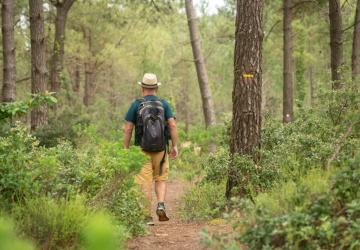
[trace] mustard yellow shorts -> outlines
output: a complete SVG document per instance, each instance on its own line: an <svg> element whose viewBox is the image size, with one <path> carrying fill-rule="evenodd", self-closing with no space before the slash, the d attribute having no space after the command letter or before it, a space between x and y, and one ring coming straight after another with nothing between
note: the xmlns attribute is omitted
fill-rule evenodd
<svg viewBox="0 0 360 250"><path fill-rule="evenodd" d="M165 161L163 164L162 170L162 174L160 176L160 163L162 160L164 156L164 151L161 152L144 152L148 157L148 161L146 162L140 172L136 177L135 175L135 182L138 184L148 184L153 182L154 181L164 181L168 180L169 170L169 158L167 152L165 156Z"/></svg>

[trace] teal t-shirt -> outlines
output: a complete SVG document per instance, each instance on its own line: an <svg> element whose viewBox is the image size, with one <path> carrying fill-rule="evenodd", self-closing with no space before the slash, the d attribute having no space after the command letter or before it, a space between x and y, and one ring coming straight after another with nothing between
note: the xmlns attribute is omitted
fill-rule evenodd
<svg viewBox="0 0 360 250"><path fill-rule="evenodd" d="M159 97L152 95L147 95L149 96L144 96L143 98L148 101L158 100L160 99L162 103L164 108L165 118L166 122L169 119L174 117L174 115L172 111L169 103L165 100L159 98ZM136 119L137 113L138 107L139 109L140 101L138 100L134 100L136 101L133 101L125 117L125 120L134 124L136 124Z"/></svg>

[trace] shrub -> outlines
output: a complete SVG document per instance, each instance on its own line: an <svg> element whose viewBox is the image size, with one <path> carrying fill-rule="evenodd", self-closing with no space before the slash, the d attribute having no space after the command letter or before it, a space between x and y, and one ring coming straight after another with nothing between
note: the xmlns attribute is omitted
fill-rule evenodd
<svg viewBox="0 0 360 250"><path fill-rule="evenodd" d="M85 149L79 157L79 163L81 170L81 191L90 197L94 196L106 187L117 183L119 184L123 181L139 172L146 158L140 148L136 147L133 147L129 150L122 149L122 145L118 142L109 142L105 141L97 145L86 149Z"/></svg>
<svg viewBox="0 0 360 250"><path fill-rule="evenodd" d="M228 174L228 169L230 162L230 156L227 148L221 147L219 147L216 153L211 153L206 160L202 165L202 169L204 170L204 181L219 183L223 181L227 178Z"/></svg>
<svg viewBox="0 0 360 250"><path fill-rule="evenodd" d="M27 133L26 129L18 126L12 129L11 130L7 137L0 137L0 192L1 201L3 206L22 198L27 193L31 193L33 189L32 163L33 163L35 156L35 152L38 145L37 141Z"/></svg>
<svg viewBox="0 0 360 250"><path fill-rule="evenodd" d="M0 183L1 197L0 201L5 205L10 205L15 201L21 201L25 196L32 197L43 195L47 195L57 198L75 196L79 193L85 194L88 198L94 196L105 186L115 178L120 176L119 183L139 171L143 164L145 158L140 149L134 148L127 150L123 150L119 142L110 142L105 140L97 144L90 144L82 150L74 148L74 146L67 142L59 143L56 147L48 148L39 146L39 142L34 137L30 136L25 128L18 126L10 131L6 137L0 137Z"/></svg>
<svg viewBox="0 0 360 250"><path fill-rule="evenodd" d="M181 130L179 130L179 136L181 139L181 141L190 141L195 144L200 146L201 147L203 151L208 152L209 146L212 144L218 145L223 145L223 143L227 140L228 136L226 131L224 130L224 126L212 126L206 129L205 130L203 126L198 126L200 127L195 127L193 128L187 133Z"/></svg>
<svg viewBox="0 0 360 250"><path fill-rule="evenodd" d="M20 126L16 126L10 130L6 136L0 138L0 204L8 211L12 211L20 229L23 233L36 241L38 245L49 249L68 248L76 248L80 247L79 236L91 212L84 204L100 209L109 208L116 219L125 225L131 234L140 234L144 231L142 209L140 203L139 193L134 191L132 177L141 169L145 158L140 148L123 149L119 141L109 141L103 138L95 137L88 143L80 148L76 148L72 143L65 141L57 143L55 147L47 148L39 145L39 141L28 133L26 129Z"/></svg>
<svg viewBox="0 0 360 250"><path fill-rule="evenodd" d="M15 229L13 223L10 221L1 217L0 218L0 245L2 250L32 250L36 249L32 246L32 244L27 241L20 239L17 237Z"/></svg>
<svg viewBox="0 0 360 250"><path fill-rule="evenodd" d="M26 101L20 101L5 103L1 103L0 106L0 124L1 124L7 120L7 119L15 117L17 115L23 115L30 111L30 109L38 107L44 105L48 104L51 105L57 103L57 99L53 96L52 97L52 93L44 92L46 93L33 94L31 98L32 99L30 99Z"/></svg>
<svg viewBox="0 0 360 250"><path fill-rule="evenodd" d="M121 222L126 228L128 232L132 235L139 235L145 233L145 223L144 225L145 217L143 203L141 199L141 195L136 189L132 188L132 183L124 183L115 193L109 205L109 209L117 220Z"/></svg>
<svg viewBox="0 0 360 250"><path fill-rule="evenodd" d="M251 249L360 249L360 243L360 215L359 170L359 155L336 171L313 170L305 177L301 178L297 183L290 181L276 187L271 191L257 196L254 204L250 202L242 202L240 207L241 219L236 219L235 229L236 235L233 241L226 243L222 243L223 249L229 249L235 245L245 244ZM216 242L212 243L216 245L224 241L220 238L205 236ZM239 211L234 211L235 215Z"/></svg>
<svg viewBox="0 0 360 250"><path fill-rule="evenodd" d="M318 113L310 110L310 111L299 114L299 118L290 124L283 124L277 121L271 120L266 120L262 133L262 139L261 158L260 165L275 168L282 172L279 181L285 180L289 178L295 180L301 176L306 175L308 171L315 167L321 167L325 165L327 160L333 149L333 143L337 140L336 132L331 126L329 121Z"/></svg>
<svg viewBox="0 0 360 250"><path fill-rule="evenodd" d="M181 212L181 216L186 220L206 220L219 217L224 209L226 204L226 200L224 196L225 192L225 182L217 183L210 183L204 182L195 186L187 192L183 199L182 203Z"/></svg>
<svg viewBox="0 0 360 250"><path fill-rule="evenodd" d="M113 222L116 221L105 213L99 212L90 218L82 231L82 243L83 249L90 250L120 250L124 249L124 243L127 237L124 227Z"/></svg>
<svg viewBox="0 0 360 250"><path fill-rule="evenodd" d="M247 156L235 155L229 164L229 170L233 177L236 183L235 187L231 192L241 197L247 197L252 199L258 193L269 189L274 186L280 177L280 173L279 169L272 165L259 165L255 164L251 157Z"/></svg>
<svg viewBox="0 0 360 250"><path fill-rule="evenodd" d="M77 140L80 135L78 131L88 126L90 122L87 117L80 113L74 113L70 111L66 110L50 119L48 124L40 128L35 131L34 135L39 141L41 145L48 147L54 147L60 142L65 140L71 142L72 145L76 145Z"/></svg>
<svg viewBox="0 0 360 250"><path fill-rule="evenodd" d="M279 184L271 190L267 192L261 193L255 197L255 202L256 206L265 208L272 214L278 215L283 214L290 210L295 209L297 207L301 207L312 202L312 198L320 194L323 194L328 192L330 173L315 169L315 170L310 171L308 175L301 177L296 183L292 180L282 184Z"/></svg>
<svg viewBox="0 0 360 250"><path fill-rule="evenodd" d="M13 215L17 220L19 229L26 235L31 238L37 243L39 247L48 249L71 248L79 246L79 236L88 218L91 214L91 211L86 208L82 199L78 198L74 200L67 201L63 199L61 200L56 200L44 197L27 200L23 205L16 206L13 210Z"/></svg>

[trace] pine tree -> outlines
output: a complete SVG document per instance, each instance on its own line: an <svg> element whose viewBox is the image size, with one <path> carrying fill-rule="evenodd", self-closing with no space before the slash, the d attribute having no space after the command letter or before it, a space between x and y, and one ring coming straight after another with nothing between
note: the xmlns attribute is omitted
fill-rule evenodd
<svg viewBox="0 0 360 250"><path fill-rule="evenodd" d="M231 154L250 155L256 161L260 160L256 150L260 147L261 128L262 72L261 64L262 58L262 51L263 31L262 26L263 0L255 0L251 1L245 0L237 0L237 7L236 28L235 39L234 75L233 96L233 116L231 133L230 148ZM229 171L226 196L230 197L232 188L240 184L236 177L238 175L235 167L231 167Z"/></svg>

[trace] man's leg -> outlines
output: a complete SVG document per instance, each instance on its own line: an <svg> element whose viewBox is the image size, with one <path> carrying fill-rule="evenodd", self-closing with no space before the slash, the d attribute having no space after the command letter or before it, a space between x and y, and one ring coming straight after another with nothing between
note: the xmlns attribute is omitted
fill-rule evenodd
<svg viewBox="0 0 360 250"><path fill-rule="evenodd" d="M141 189L146 199L145 204L144 203L147 213L148 216L151 216L151 212L152 194L152 182L148 183L141 184Z"/></svg>
<svg viewBox="0 0 360 250"><path fill-rule="evenodd" d="M148 225L153 225L153 224L151 216L152 193L153 173L151 160L150 162L145 163L139 174L135 177L135 182L140 185L142 191L146 199L144 203L144 204L146 211L146 215L148 223Z"/></svg>
<svg viewBox="0 0 360 250"><path fill-rule="evenodd" d="M165 204L166 186L166 181L160 180L159 180L155 182L155 189L158 203L156 213L158 215L159 219L159 221L168 221L169 219L167 215L166 216Z"/></svg>
<svg viewBox="0 0 360 250"><path fill-rule="evenodd" d="M155 184L155 190L157 198L157 200L159 203L163 203L165 202L166 190L166 181L156 181Z"/></svg>
<svg viewBox="0 0 360 250"><path fill-rule="evenodd" d="M168 156L166 153L165 158L165 162L164 162L162 167L162 171L160 171L160 164L162 160L164 157L164 152L160 152L153 155L152 159L153 161L154 170L155 190L157 198L158 203L156 212L159 218L159 221L168 221L169 219L166 214L165 206L166 186L166 181L168 180L169 170L169 165Z"/></svg>

